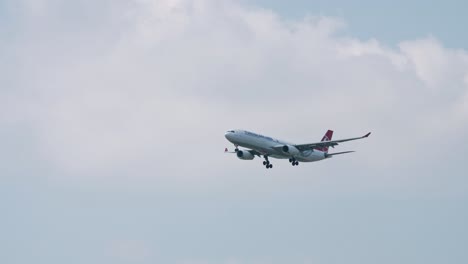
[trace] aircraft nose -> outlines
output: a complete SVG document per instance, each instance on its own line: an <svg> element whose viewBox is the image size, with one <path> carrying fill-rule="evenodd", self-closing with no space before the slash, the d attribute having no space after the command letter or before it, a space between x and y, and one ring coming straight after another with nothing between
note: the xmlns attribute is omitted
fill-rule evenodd
<svg viewBox="0 0 468 264"><path fill-rule="evenodd" d="M229 131L225 133L225 138L229 140L231 140L233 137L233 133L230 131Z"/></svg>

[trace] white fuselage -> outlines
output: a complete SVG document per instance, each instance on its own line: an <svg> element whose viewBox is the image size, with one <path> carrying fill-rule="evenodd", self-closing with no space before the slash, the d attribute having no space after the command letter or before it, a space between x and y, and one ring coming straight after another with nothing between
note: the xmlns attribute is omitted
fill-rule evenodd
<svg viewBox="0 0 468 264"><path fill-rule="evenodd" d="M294 146L294 144L289 143L269 137L257 134L252 132L241 130L232 130L225 133L226 139L235 145L251 149L257 151L263 155L270 157L281 159L288 159L293 158L299 161L304 162L310 162L322 160L326 158L326 154L324 152L316 150L307 150L301 151L294 156L278 149L278 146Z"/></svg>

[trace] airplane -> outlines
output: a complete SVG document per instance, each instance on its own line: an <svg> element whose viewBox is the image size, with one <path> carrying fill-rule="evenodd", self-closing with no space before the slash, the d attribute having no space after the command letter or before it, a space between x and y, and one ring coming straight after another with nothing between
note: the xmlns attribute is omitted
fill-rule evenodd
<svg viewBox="0 0 468 264"><path fill-rule="evenodd" d="M351 153L355 151L348 151L332 153L328 153L329 146L333 148L340 143L355 140L366 138L372 133L370 132L363 136L359 137L337 140L332 140L333 132L332 130L328 130L320 142L301 144L293 144L266 136L244 130L229 130L224 134L227 140L234 144L235 150L231 152L225 147L225 153L231 153L235 153L240 160L252 160L256 157L264 157L263 165L268 169L273 168L273 164L270 163L269 158L288 159L292 166L298 166L300 162L314 162L330 158L336 155ZM240 150L239 146L249 149Z"/></svg>

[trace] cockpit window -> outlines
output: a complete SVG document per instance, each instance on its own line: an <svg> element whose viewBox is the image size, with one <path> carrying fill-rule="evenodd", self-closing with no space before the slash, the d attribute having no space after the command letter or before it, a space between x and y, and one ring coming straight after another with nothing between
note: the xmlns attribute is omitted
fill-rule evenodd
<svg viewBox="0 0 468 264"><path fill-rule="evenodd" d="M231 133L235 133L235 131L233 130L231 130L227 132Z"/></svg>

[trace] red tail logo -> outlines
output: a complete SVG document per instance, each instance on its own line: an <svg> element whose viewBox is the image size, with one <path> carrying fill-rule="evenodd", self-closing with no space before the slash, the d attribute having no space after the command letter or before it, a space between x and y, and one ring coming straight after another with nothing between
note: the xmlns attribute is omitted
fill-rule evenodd
<svg viewBox="0 0 468 264"><path fill-rule="evenodd" d="M332 140L333 132L332 130L328 130L324 136L323 137L321 141L321 142L328 141ZM327 153L328 151L328 147L325 147L321 148L317 148L317 150Z"/></svg>

